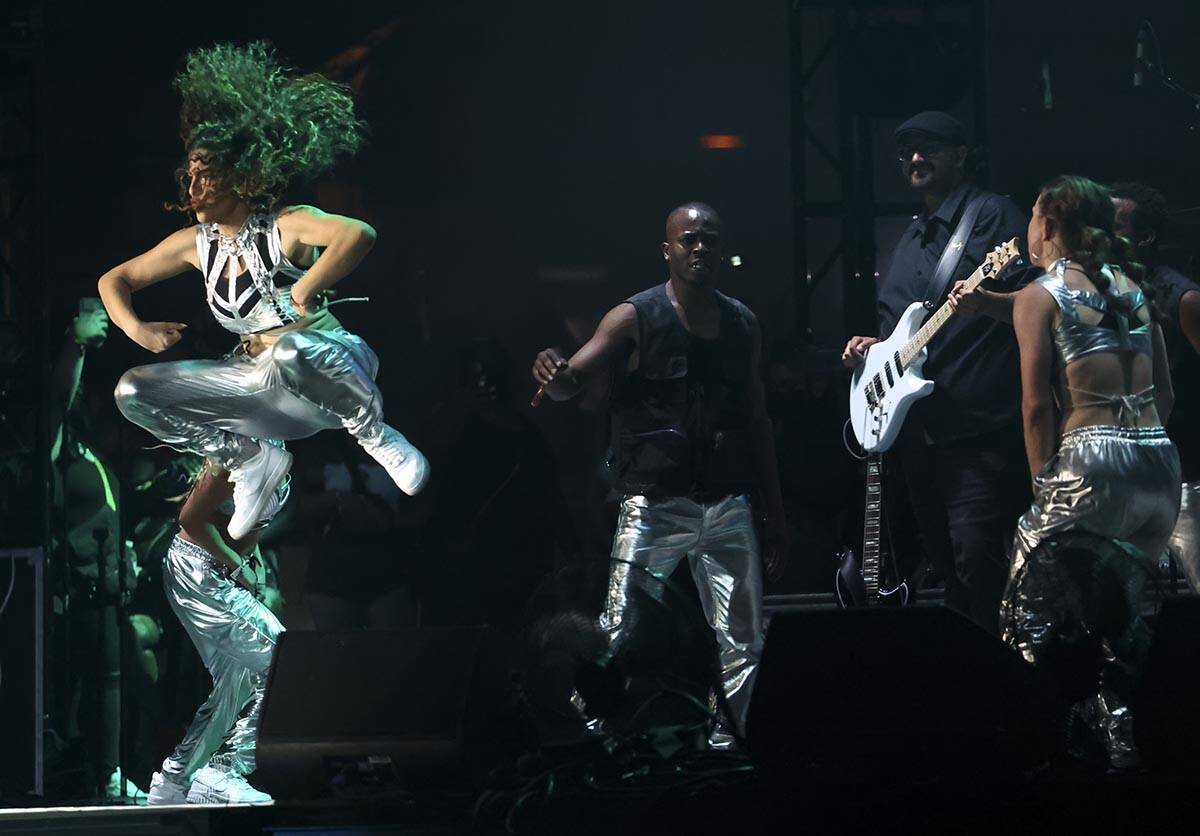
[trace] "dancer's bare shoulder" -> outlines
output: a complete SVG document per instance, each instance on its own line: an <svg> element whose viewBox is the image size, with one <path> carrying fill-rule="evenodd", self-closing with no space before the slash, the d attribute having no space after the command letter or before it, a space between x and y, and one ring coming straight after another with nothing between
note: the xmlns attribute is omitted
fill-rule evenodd
<svg viewBox="0 0 1200 836"><path fill-rule="evenodd" d="M282 246L289 259L295 257L301 259L298 263L311 263L308 258L313 247L323 248L338 240L348 236L355 239L361 239L369 246L376 239L376 232L368 223L355 218L326 212L314 206L300 204L285 207L278 212L277 220Z"/></svg>
<svg viewBox="0 0 1200 836"><path fill-rule="evenodd" d="M639 334L638 317L636 309L631 303L623 302L611 309L604 315L591 338L570 359L571 368L581 374L586 375L594 373L606 368L613 358L623 351L631 351L631 369L636 367L635 355Z"/></svg>
<svg viewBox="0 0 1200 836"><path fill-rule="evenodd" d="M190 267L199 269L199 261L196 250L196 226L191 226L173 232L149 250L127 261L118 268L132 290L137 290L183 273Z"/></svg>
<svg viewBox="0 0 1200 836"><path fill-rule="evenodd" d="M596 333L603 333L611 339L637 341L639 334L637 310L632 303L622 302L610 309L601 320Z"/></svg>

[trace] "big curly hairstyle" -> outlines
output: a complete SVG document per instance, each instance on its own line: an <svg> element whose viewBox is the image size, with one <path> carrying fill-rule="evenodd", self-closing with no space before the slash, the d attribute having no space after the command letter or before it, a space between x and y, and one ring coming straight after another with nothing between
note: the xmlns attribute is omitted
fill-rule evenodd
<svg viewBox="0 0 1200 836"><path fill-rule="evenodd" d="M363 142L365 123L356 118L349 88L317 74L295 75L277 62L272 45L261 41L245 45L221 44L188 53L184 69L173 82L181 97L180 130L186 157L175 174L180 186L180 203L171 207L188 213L189 160L198 159L220 186L260 210L274 207L292 184L313 179L330 169L340 157L354 154Z"/></svg>

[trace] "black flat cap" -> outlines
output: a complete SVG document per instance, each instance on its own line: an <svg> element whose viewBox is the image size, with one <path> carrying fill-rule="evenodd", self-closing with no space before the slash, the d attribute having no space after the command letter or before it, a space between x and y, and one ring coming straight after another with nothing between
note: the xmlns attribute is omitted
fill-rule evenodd
<svg viewBox="0 0 1200 836"><path fill-rule="evenodd" d="M952 145L959 146L967 144L967 133L963 124L956 118L946 113L938 111L924 111L908 119L895 130L894 137L898 143L904 141L909 135L922 134L936 138Z"/></svg>

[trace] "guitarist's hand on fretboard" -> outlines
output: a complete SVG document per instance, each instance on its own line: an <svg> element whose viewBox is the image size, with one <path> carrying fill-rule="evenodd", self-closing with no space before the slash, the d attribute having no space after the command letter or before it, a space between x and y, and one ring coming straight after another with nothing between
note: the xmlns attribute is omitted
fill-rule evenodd
<svg viewBox="0 0 1200 836"><path fill-rule="evenodd" d="M960 280L954 284L948 297L948 302L952 310L958 315L966 317L974 317L983 311L987 292L980 285L969 289L967 280Z"/></svg>

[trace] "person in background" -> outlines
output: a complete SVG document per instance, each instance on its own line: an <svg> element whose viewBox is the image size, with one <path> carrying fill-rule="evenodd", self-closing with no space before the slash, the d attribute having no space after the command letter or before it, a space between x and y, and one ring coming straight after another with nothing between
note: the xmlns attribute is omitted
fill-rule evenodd
<svg viewBox="0 0 1200 836"><path fill-rule="evenodd" d="M1135 256L1147 269L1142 283L1153 289L1159 310L1174 386L1175 400L1167 430L1179 452L1183 481L1180 514L1171 539L1171 552L1193 591L1200 594L1200 384L1200 291L1200 286L1164 262L1162 250L1170 214L1166 197L1156 189L1140 183L1122 182L1110 187L1116 212L1114 230L1133 244Z"/></svg>
<svg viewBox="0 0 1200 836"><path fill-rule="evenodd" d="M122 728L121 705L122 672L121 631L132 631L144 675L153 676L153 667L146 660L156 636L146 618L130 613L122 624L120 616L137 584L138 566L130 543L122 543L120 479L108 456L95 442L96 420L82 383L87 353L105 344L109 321L98 299L85 299L67 331L52 373L52 395L49 413L52 473L52 529L56 542L56 592L66 617L53 623L54 646L65 650L65 671L57 678L65 690L58 710L65 712L65 734L73 746L78 746L84 762L84 793L111 799L144 797L144 793L126 776L123 788L118 752ZM125 686L132 686L139 667L125 667Z"/></svg>

